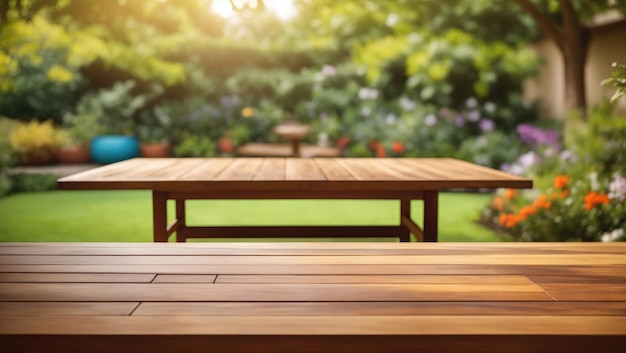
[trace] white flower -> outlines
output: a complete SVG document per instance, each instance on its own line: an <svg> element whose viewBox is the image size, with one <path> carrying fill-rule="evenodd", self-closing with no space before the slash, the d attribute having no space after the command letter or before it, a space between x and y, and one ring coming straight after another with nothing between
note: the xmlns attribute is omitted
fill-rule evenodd
<svg viewBox="0 0 626 353"><path fill-rule="evenodd" d="M399 102L401 107L406 111L410 111L416 108L416 103L412 100L408 98L404 97L402 97Z"/></svg>
<svg viewBox="0 0 626 353"><path fill-rule="evenodd" d="M378 90L372 88L363 87L359 89L358 94L358 95L361 100L376 99L378 98Z"/></svg>
<svg viewBox="0 0 626 353"><path fill-rule="evenodd" d="M495 111L497 107L495 103L491 102L486 102L484 106L485 111L491 113Z"/></svg>
<svg viewBox="0 0 626 353"><path fill-rule="evenodd" d="M430 114L425 117L425 124L428 126L434 126L437 122L437 118L434 114Z"/></svg>
<svg viewBox="0 0 626 353"><path fill-rule="evenodd" d="M334 76L337 74L337 70L335 66L328 65L324 65L321 70L323 75L329 77Z"/></svg>
<svg viewBox="0 0 626 353"><path fill-rule="evenodd" d="M397 118L394 113L390 113L385 116L385 121L388 125L392 125L396 122Z"/></svg>
<svg viewBox="0 0 626 353"><path fill-rule="evenodd" d="M474 108L478 106L478 102L475 98L471 97L473 98L469 98L466 102L466 107L472 109L470 108Z"/></svg>
<svg viewBox="0 0 626 353"><path fill-rule="evenodd" d="M617 240L624 236L624 229L618 228L620 229L616 229L611 232L605 233L601 236L601 241L604 242L612 242Z"/></svg>
<svg viewBox="0 0 626 353"><path fill-rule="evenodd" d="M626 198L626 178L622 177L619 173L615 173L613 179L609 185L609 190L608 197L613 200L615 200L619 202L623 202Z"/></svg>

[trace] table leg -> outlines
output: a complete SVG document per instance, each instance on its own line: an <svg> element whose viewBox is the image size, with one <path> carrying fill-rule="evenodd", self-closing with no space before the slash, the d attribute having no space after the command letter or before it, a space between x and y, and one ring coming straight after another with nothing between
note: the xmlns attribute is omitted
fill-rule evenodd
<svg viewBox="0 0 626 353"><path fill-rule="evenodd" d="M291 152L292 156L297 157L301 156L300 155L300 142L299 140L294 138L295 139L290 139Z"/></svg>
<svg viewBox="0 0 626 353"><path fill-rule="evenodd" d="M424 242L438 242L438 191L424 191L424 215L423 224Z"/></svg>
<svg viewBox="0 0 626 353"><path fill-rule="evenodd" d="M168 238L167 229L167 192L153 191L153 230L154 242L167 242Z"/></svg>
<svg viewBox="0 0 626 353"><path fill-rule="evenodd" d="M406 218L410 219L411 217L411 200L400 200L401 207L400 214L401 215L400 220L401 225L405 222ZM400 237L400 242L410 242L410 237L411 233L408 227L405 230L404 228Z"/></svg>
<svg viewBox="0 0 626 353"><path fill-rule="evenodd" d="M186 219L185 200L181 199L176 199L176 217L178 226L177 227L177 242L185 242L187 238L181 235L181 231L185 226L186 228Z"/></svg>

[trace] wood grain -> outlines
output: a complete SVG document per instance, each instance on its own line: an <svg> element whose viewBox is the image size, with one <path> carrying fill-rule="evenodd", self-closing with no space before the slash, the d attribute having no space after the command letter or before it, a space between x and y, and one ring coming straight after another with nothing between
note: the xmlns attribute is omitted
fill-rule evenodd
<svg viewBox="0 0 626 353"><path fill-rule="evenodd" d="M582 351L625 352L626 344L626 243L577 243L261 243L0 243L0 352L98 352L122 351L145 352L199 352L203 351L258 352L260 347L271 352L378 352L382 351L413 352L417 349L433 352L577 352ZM393 173L409 173L398 169Z"/></svg>

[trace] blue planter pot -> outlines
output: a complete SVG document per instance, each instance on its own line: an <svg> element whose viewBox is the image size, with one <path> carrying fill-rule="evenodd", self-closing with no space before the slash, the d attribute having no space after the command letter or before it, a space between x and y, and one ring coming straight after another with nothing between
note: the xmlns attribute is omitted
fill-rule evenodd
<svg viewBox="0 0 626 353"><path fill-rule="evenodd" d="M108 164L132 158L139 156L140 150L139 141L134 136L118 135L104 135L94 138L91 144L91 156L94 161L101 164Z"/></svg>

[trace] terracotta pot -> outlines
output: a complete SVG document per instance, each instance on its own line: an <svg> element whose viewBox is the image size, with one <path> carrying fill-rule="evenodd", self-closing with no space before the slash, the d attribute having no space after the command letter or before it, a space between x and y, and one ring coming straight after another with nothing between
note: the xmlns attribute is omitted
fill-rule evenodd
<svg viewBox="0 0 626 353"><path fill-rule="evenodd" d="M140 155L145 158L162 158L170 156L170 145L166 141L162 143L142 143L140 147L140 151L141 151Z"/></svg>
<svg viewBox="0 0 626 353"><path fill-rule="evenodd" d="M52 151L42 151L38 153L28 153L22 156L22 163L25 165L39 166L44 165L50 165L56 163L56 154Z"/></svg>
<svg viewBox="0 0 626 353"><path fill-rule="evenodd" d="M85 164L90 162L91 158L90 149L88 145L74 145L72 146L61 147L57 152L57 158L59 163L64 164Z"/></svg>

